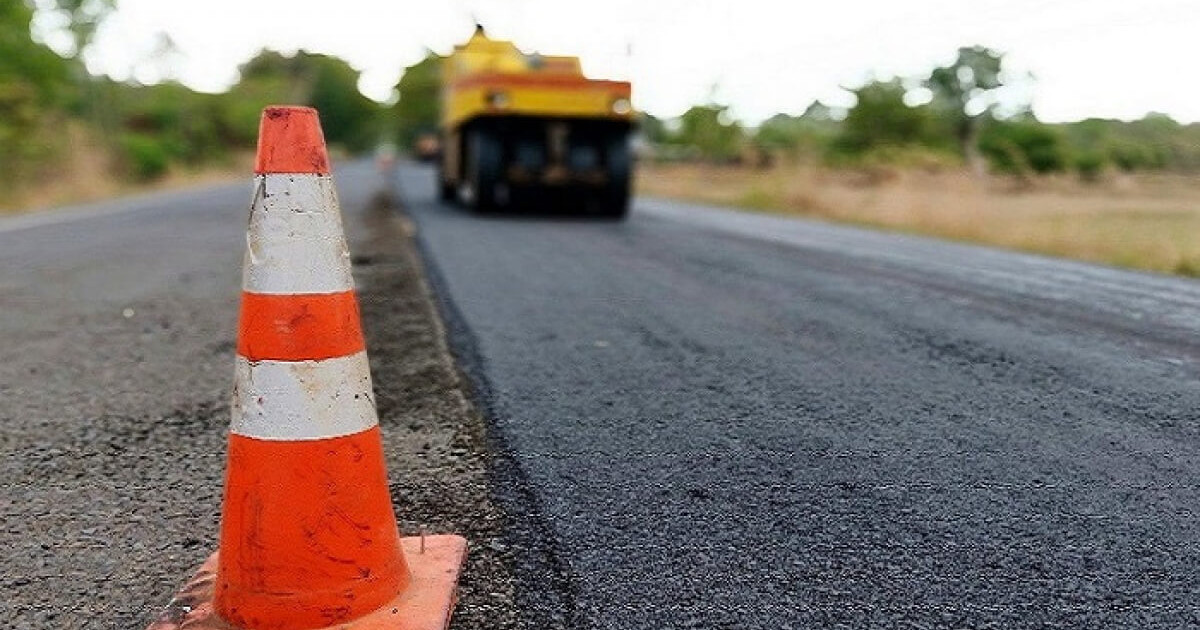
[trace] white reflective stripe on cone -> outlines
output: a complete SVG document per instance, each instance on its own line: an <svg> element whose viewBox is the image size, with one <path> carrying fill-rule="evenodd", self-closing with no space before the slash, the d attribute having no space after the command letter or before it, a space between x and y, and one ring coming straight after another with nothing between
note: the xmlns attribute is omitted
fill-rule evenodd
<svg viewBox="0 0 1200 630"><path fill-rule="evenodd" d="M251 361L242 356L237 357L232 407L231 432L243 436L267 440L316 440L354 434L375 426L377 421L366 351L349 356L317 361Z"/></svg>
<svg viewBox="0 0 1200 630"><path fill-rule="evenodd" d="M343 292L353 288L349 257L333 181L329 175L303 174L269 174L256 177L254 196L250 213L244 269L243 289L250 292L268 294L302 294Z"/></svg>

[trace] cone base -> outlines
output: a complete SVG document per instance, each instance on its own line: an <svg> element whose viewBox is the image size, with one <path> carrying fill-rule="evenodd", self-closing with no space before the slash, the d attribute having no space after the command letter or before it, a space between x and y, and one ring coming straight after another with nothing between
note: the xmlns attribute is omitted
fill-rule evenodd
<svg viewBox="0 0 1200 630"><path fill-rule="evenodd" d="M411 575L409 586L382 607L362 617L319 630L445 630L449 623L452 610L457 599L457 581L466 557L467 541L458 535L435 535L422 537L404 537L401 542ZM244 630L228 623L215 614L212 599L219 554L213 553L197 571L193 578L180 590L160 616L146 630Z"/></svg>

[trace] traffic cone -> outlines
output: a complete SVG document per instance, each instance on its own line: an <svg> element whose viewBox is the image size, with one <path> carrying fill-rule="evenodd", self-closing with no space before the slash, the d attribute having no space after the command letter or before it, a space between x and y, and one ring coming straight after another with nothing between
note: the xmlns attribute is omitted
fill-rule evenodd
<svg viewBox="0 0 1200 630"><path fill-rule="evenodd" d="M256 184L248 229L224 499L219 548L150 628L154 630L183 629L311 630L320 628L442 630L448 625L467 542L457 535L400 538L391 504L368 364L340 214L316 110L299 107L268 107L262 116L256 167Z"/></svg>

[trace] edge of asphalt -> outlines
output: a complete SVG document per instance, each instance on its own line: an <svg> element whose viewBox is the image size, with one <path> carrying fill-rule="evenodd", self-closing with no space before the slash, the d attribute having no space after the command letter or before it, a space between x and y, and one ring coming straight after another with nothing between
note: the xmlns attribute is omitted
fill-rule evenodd
<svg viewBox="0 0 1200 630"><path fill-rule="evenodd" d="M451 298L448 283L416 219L407 209L411 202L398 193L397 212L413 225L413 237L427 291L439 318L446 346L469 401L483 420L486 430L485 438L491 454L489 469L493 499L507 518L504 541L515 553L516 604L524 627L549 629L586 627L577 607L578 595L577 582L547 521L540 502L503 428L498 425L494 391L486 370L486 362L479 349L477 340L461 312Z"/></svg>
<svg viewBox="0 0 1200 630"><path fill-rule="evenodd" d="M245 180L232 178L225 180L202 182L164 190L146 190L123 194L99 200L67 205L33 208L9 214L0 214L0 234L116 215L130 214L159 208L167 201L210 192L213 188L241 186L249 187Z"/></svg>

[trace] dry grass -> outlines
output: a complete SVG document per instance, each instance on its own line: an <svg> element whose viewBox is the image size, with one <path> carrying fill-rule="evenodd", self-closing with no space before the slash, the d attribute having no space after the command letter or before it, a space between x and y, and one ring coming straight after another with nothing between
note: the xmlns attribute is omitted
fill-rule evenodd
<svg viewBox="0 0 1200 630"><path fill-rule="evenodd" d="M64 205L99 200L138 191L175 189L199 184L226 180L233 177L244 176L252 171L253 152L234 155L226 164L209 166L199 169L173 169L162 178L150 183L132 183L119 176L117 168L108 152L89 134L77 126L70 126L64 131L69 150L64 151L64 159L51 171L43 173L16 190L0 196L0 215L24 213L48 210Z"/></svg>
<svg viewBox="0 0 1200 630"><path fill-rule="evenodd" d="M1177 175L1115 175L1090 185L1068 177L1040 179L1022 184L1007 178L992 177L979 179L961 171L927 172L916 170L875 169L862 171L834 170L813 166L782 166L767 170L733 167L645 164L638 176L639 193L853 223L1140 269L1200 276L1200 178Z"/></svg>

